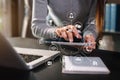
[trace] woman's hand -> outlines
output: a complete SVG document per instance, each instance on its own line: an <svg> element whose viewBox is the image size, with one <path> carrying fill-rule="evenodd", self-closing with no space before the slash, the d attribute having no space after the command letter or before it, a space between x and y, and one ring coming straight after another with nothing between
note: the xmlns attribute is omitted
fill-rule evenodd
<svg viewBox="0 0 120 80"><path fill-rule="evenodd" d="M84 46L84 49L88 52L92 52L94 48L95 49L96 48L96 44L94 36L91 34L89 34L84 37L85 42L89 44L88 46Z"/></svg>
<svg viewBox="0 0 120 80"><path fill-rule="evenodd" d="M75 37L79 39L81 39L82 38L78 31L76 27L72 25L69 25L64 27L58 28L56 29L55 32L56 33L58 37L64 38L66 40L70 42L73 42L73 38Z"/></svg>

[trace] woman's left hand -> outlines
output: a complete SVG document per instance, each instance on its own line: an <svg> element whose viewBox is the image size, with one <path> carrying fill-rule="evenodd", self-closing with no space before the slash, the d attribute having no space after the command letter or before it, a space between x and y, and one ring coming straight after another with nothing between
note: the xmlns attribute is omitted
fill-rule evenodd
<svg viewBox="0 0 120 80"><path fill-rule="evenodd" d="M94 48L95 49L96 48L96 44L94 36L91 34L89 34L85 36L84 39L85 43L86 43L90 44L88 46L84 46L84 49L88 52L92 52Z"/></svg>

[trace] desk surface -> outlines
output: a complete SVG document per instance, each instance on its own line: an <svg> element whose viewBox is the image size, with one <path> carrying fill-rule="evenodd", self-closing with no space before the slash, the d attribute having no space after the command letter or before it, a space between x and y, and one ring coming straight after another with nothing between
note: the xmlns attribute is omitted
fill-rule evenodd
<svg viewBox="0 0 120 80"><path fill-rule="evenodd" d="M53 64L49 66L45 64L42 65L31 71L22 71L10 69L2 68L0 68L0 80L2 79L3 80L9 79L10 80L120 80L119 74L120 72L120 53L108 51L102 50L96 50L90 55L93 56L99 56L103 61L109 69L111 72L111 73L107 75L103 75L102 73L102 75L96 74L97 75L93 74L92 75L82 74L65 74L61 73L62 68L61 65L62 65L59 59L54 62L53 63ZM13 43L14 39L13 41L10 40L11 43ZM14 46L18 46L20 45L15 45L14 43ZM25 40L23 39L24 41L23 42L25 42ZM29 43L29 38L28 41ZM21 43L23 44L25 43Z"/></svg>
<svg viewBox="0 0 120 80"><path fill-rule="evenodd" d="M119 34L115 33L111 33L107 32L109 33L104 33L102 40L101 40L99 45L99 49L105 50L114 51L120 52L120 34L118 33Z"/></svg>

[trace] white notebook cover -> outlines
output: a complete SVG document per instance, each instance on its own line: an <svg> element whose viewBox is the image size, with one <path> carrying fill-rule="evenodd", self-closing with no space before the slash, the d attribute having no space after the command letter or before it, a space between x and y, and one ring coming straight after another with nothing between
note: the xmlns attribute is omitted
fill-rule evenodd
<svg viewBox="0 0 120 80"><path fill-rule="evenodd" d="M62 73L75 74L108 74L111 72L109 70L103 62L100 57L83 57L69 56L63 56L62 61Z"/></svg>

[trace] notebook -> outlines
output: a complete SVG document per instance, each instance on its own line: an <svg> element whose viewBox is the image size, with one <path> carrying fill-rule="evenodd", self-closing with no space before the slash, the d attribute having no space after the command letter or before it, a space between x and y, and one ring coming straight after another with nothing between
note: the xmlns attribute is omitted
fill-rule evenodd
<svg viewBox="0 0 120 80"><path fill-rule="evenodd" d="M84 57L70 56L63 56L62 61L62 73L73 74L109 74L110 72L106 65L105 65L100 57Z"/></svg>
<svg viewBox="0 0 120 80"><path fill-rule="evenodd" d="M52 60L56 58L58 55L59 57L59 51L53 51L49 50L37 49L24 48L16 47L12 47L10 44L1 33L0 36L0 66L5 67L13 68L18 69L27 70L31 70L40 65L50 60Z"/></svg>

